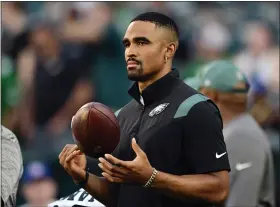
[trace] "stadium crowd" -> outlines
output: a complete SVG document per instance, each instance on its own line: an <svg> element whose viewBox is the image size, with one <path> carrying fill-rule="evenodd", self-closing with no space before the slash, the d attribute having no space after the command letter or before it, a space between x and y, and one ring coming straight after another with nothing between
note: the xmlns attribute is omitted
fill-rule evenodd
<svg viewBox="0 0 280 207"><path fill-rule="evenodd" d="M60 197L73 193L77 188L59 164L57 158L59 153L66 143L73 143L70 125L73 114L84 104L91 101L101 102L116 110L126 104L130 99L127 90L132 83L127 79L126 65L124 58L124 48L122 44L122 37L130 20L136 15L146 11L155 11L167 14L177 22L180 30L180 46L177 52L174 65L179 71L183 80L189 81L198 74L201 67L209 61L223 59L232 60L237 67L246 74L251 86L248 109L266 132L269 139L274 157L277 193L280 194L279 116L279 2L150 2L112 2L108 3L96 2L2 2L2 26L1 45L2 54L1 79L2 83L1 100L2 124L13 131L17 135L23 153L24 171L18 194L18 204L29 203L38 204L47 204ZM42 182L35 182L39 177ZM277 196L279 206L279 196Z"/></svg>

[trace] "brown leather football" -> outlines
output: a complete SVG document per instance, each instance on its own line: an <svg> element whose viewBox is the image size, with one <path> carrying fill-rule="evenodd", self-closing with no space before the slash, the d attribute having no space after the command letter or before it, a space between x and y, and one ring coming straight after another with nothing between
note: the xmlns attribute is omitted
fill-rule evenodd
<svg viewBox="0 0 280 207"><path fill-rule="evenodd" d="M111 109L105 105L97 102L90 102L81 107L73 117L71 124L72 132L75 143L79 146L80 150L88 156L95 158L102 156L107 153L112 153L118 144L120 139L120 129L118 121L115 115Z"/></svg>

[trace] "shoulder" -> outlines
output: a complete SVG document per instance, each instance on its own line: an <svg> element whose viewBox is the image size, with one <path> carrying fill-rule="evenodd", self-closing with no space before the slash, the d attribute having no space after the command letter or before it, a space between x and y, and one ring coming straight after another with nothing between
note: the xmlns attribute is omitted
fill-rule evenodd
<svg viewBox="0 0 280 207"><path fill-rule="evenodd" d="M220 112L218 108L212 100L194 90L195 92L184 99L180 104L174 116L174 121L178 122L183 125L186 131L190 134L199 134L203 133L201 129L206 132L214 132L220 134L222 133L223 125L223 121Z"/></svg>
<svg viewBox="0 0 280 207"><path fill-rule="evenodd" d="M236 125L229 130L226 131L225 136L225 140L227 144L229 150L236 152L238 152L238 156L242 156L245 154L246 156L250 156L252 158L261 159L261 157L265 157L269 154L271 154L271 149L270 144L267 137L264 132L251 116L251 115L248 114L245 121L240 121L239 125Z"/></svg>
<svg viewBox="0 0 280 207"><path fill-rule="evenodd" d="M6 143L10 145L10 146L14 148L14 147L19 148L19 143L15 134L10 130L2 125L1 126L1 136L2 144L5 144Z"/></svg>
<svg viewBox="0 0 280 207"><path fill-rule="evenodd" d="M177 118L188 117L192 117L191 119L195 116L196 119L203 119L206 117L211 118L218 118L221 122L222 120L219 109L215 103L209 98L203 95L188 85L183 81L179 81L175 89L174 94L180 101L176 112L174 116L175 120Z"/></svg>
<svg viewBox="0 0 280 207"><path fill-rule="evenodd" d="M138 104L134 99L132 100L127 104L121 108L119 109L115 112L115 116L119 119L129 113L133 110L138 106L139 106L139 102Z"/></svg>
<svg viewBox="0 0 280 207"><path fill-rule="evenodd" d="M239 124L240 128L236 134L243 137L244 143L245 141L248 143L253 143L253 142L261 147L266 150L269 149L271 149L269 141L267 136L264 131L261 127L256 121L251 114L247 113L244 119L243 118L244 121Z"/></svg>
<svg viewBox="0 0 280 207"><path fill-rule="evenodd" d="M173 118L177 118L191 116L196 116L196 118L203 118L211 114L213 114L218 115L219 119L221 119L220 114L220 112L216 104L209 98L203 95L197 91L186 84L182 81L181 85L180 83L178 90L179 89L177 94L181 94L182 98L179 105L177 110Z"/></svg>
<svg viewBox="0 0 280 207"><path fill-rule="evenodd" d="M211 99L206 99L208 100L198 102L192 107L188 113L188 114L185 119L185 122L191 126L200 126L205 128L208 127L223 129L223 122L219 109Z"/></svg>

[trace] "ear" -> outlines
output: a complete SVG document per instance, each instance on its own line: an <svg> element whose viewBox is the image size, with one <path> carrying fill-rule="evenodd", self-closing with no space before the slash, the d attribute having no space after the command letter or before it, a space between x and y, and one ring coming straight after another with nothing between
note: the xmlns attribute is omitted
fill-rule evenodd
<svg viewBox="0 0 280 207"><path fill-rule="evenodd" d="M177 45L179 45L175 42L172 42L168 43L166 50L166 54L165 55L168 59L172 58L174 56L177 49Z"/></svg>

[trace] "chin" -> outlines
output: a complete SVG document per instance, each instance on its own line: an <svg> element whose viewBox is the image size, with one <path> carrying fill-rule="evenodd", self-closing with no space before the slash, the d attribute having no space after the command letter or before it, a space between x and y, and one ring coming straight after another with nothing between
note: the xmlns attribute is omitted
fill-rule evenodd
<svg viewBox="0 0 280 207"><path fill-rule="evenodd" d="M142 70L136 70L132 71L128 71L128 79L132 81L143 81L144 78L145 80L145 75L144 75Z"/></svg>
<svg viewBox="0 0 280 207"><path fill-rule="evenodd" d="M132 81L143 81L141 76L133 74L133 75L128 74L128 79Z"/></svg>

